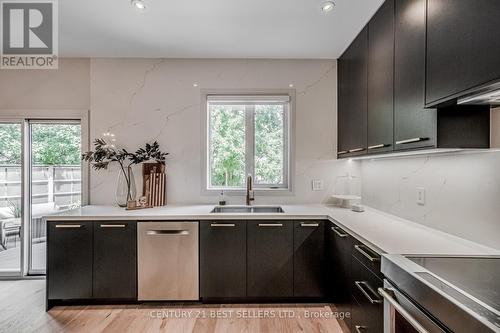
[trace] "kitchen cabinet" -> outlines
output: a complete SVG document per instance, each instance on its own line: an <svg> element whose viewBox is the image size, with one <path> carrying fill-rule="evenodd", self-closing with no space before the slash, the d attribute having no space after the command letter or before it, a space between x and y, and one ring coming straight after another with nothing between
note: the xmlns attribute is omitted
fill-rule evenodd
<svg viewBox="0 0 500 333"><path fill-rule="evenodd" d="M247 272L246 267L247 254L246 250L247 244L247 240L246 221L242 220L230 221L222 220L224 221L202 221L200 224L200 279L201 297L205 300L212 298L239 298L246 297L246 285L247 281L246 276Z"/></svg>
<svg viewBox="0 0 500 333"><path fill-rule="evenodd" d="M104 300L135 300L137 295L136 221L77 221L73 222L65 221L48 221L47 226L47 309L59 301Z"/></svg>
<svg viewBox="0 0 500 333"><path fill-rule="evenodd" d="M367 87L368 65L368 27L365 27L359 34L340 58L338 64L338 157L344 157L361 155L366 153L367 145Z"/></svg>
<svg viewBox="0 0 500 333"><path fill-rule="evenodd" d="M490 109L488 105L457 105L441 102L449 99L442 97L431 97L439 102L429 101L429 96L443 94L435 91L440 89L459 90L452 85L471 85L474 80L467 78L468 83L459 82L471 70L479 66L479 72L484 71L484 64L494 62L495 69L490 71L500 78L500 57L494 56L500 53L500 39L485 31L493 31L491 16L497 17L500 13L499 1L484 0L477 4L479 11L468 7L477 5L468 0L459 0L455 3L451 0L386 0L355 40L338 60L338 158L349 157L365 154L377 154L428 148L476 148L485 149L490 147ZM466 44L472 35L477 35L482 28L484 36L481 40L495 39L492 48L472 48ZM465 37L463 42L462 37L455 29L464 33ZM433 70L429 69L432 62L436 63ZM463 11L468 11L467 15L460 17ZM483 14L486 21L478 19ZM434 16L427 20L427 14ZM453 38L445 38L450 33ZM470 26L471 32L465 32ZM453 69L447 69L450 63ZM440 21L442 15L445 21Z"/></svg>
<svg viewBox="0 0 500 333"><path fill-rule="evenodd" d="M311 298L322 298L326 295L324 290L325 252L325 225L323 221L294 221L294 230L293 241L294 245L293 264L293 293L294 297Z"/></svg>
<svg viewBox="0 0 500 333"><path fill-rule="evenodd" d="M47 295L49 299L66 300L88 298L92 297L93 243L93 226L92 222L53 222L47 223Z"/></svg>
<svg viewBox="0 0 500 333"><path fill-rule="evenodd" d="M377 288L381 286L383 277L380 271L380 256L368 246L355 238L340 227L330 222L327 231L327 257L329 270L328 277L330 282L329 295L330 301L334 303L338 311L346 314L343 323L352 332L382 332L383 314L383 308L381 299L377 292Z"/></svg>
<svg viewBox="0 0 500 333"><path fill-rule="evenodd" d="M341 228L328 221L328 227L326 228L327 236L327 247L326 256L328 263L328 283L327 287L329 298L335 305L338 311L349 315L351 311L351 259L353 247L353 237ZM347 327L351 328L351 317L346 315L343 321Z"/></svg>
<svg viewBox="0 0 500 333"><path fill-rule="evenodd" d="M379 255L368 246L360 242L355 242L352 254L353 258L355 258L367 268L375 275L380 279L383 279L383 276L381 272L381 256Z"/></svg>
<svg viewBox="0 0 500 333"><path fill-rule="evenodd" d="M284 298L293 296L293 224L288 221L282 221L276 220L266 221L260 220L258 221L247 221L247 296L257 298Z"/></svg>
<svg viewBox="0 0 500 333"><path fill-rule="evenodd" d="M500 75L500 39L497 35L498 25L498 19L500 15L500 2L496 0L482 0L478 1L464 0L428 0L427 15L427 33L426 104L430 106L446 102L466 93L468 90L499 79Z"/></svg>
<svg viewBox="0 0 500 333"><path fill-rule="evenodd" d="M136 223L128 221L111 221L107 222L95 222L93 226L94 228L93 265L93 298L104 299L134 299L137 297L136 246Z"/></svg>
<svg viewBox="0 0 500 333"><path fill-rule="evenodd" d="M393 100L394 70L394 0L386 0L370 21L368 27L368 75L367 110L368 118L367 122L368 138L368 145L367 149L369 153L378 153L393 150L393 130L394 108Z"/></svg>
<svg viewBox="0 0 500 333"><path fill-rule="evenodd" d="M394 34L395 38L394 59L394 150L405 150L418 148L433 147L437 145L437 111L432 109L425 109L425 54L426 32L426 0L395 0L395 25Z"/></svg>
<svg viewBox="0 0 500 333"><path fill-rule="evenodd" d="M383 298L377 293L378 288L383 286L383 281L354 256L352 258L352 310L352 326L356 331L356 327L361 328L361 332L375 332L373 333L383 332Z"/></svg>

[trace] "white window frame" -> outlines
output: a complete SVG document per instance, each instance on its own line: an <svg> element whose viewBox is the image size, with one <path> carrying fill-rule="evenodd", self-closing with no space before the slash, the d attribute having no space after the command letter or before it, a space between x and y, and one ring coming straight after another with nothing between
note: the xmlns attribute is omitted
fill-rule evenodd
<svg viewBox="0 0 500 333"><path fill-rule="evenodd" d="M203 166L202 171L202 195L214 195L218 194L222 191L227 194L232 195L241 195L245 193L246 184L241 188L232 188L210 187L210 158L209 153L210 149L209 116L209 101L227 102L232 104L237 103L244 103L251 109L256 102L279 102L280 104L286 101L285 105L284 128L284 183L280 185L270 184L252 184L255 193L259 195L293 195L294 142L295 98L295 90L291 89L276 89L272 90L201 90L202 119L201 126L202 140L201 144L202 150L201 154ZM246 109L245 115L246 129L245 133L246 151L247 156L254 156L255 147L254 132L254 111ZM254 158L246 158L246 163L245 168L246 174L250 174L254 177Z"/></svg>

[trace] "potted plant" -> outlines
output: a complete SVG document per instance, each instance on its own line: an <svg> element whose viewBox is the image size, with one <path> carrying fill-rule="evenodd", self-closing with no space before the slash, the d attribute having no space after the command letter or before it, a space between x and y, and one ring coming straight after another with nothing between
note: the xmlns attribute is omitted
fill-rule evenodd
<svg viewBox="0 0 500 333"><path fill-rule="evenodd" d="M136 196L135 181L132 170L132 165L139 164L146 161L153 160L158 163L165 164L165 159L168 154L160 151L158 142L156 141L151 144L147 143L143 148L139 148L135 153L131 153L122 148L118 149L113 145L108 144L104 139L99 138L94 140L94 150L86 152L82 154L82 160L87 162L96 170L107 169L111 163L118 163L120 167L120 171L117 184L117 188L115 194L115 200L120 207L126 207L128 201L134 200Z"/></svg>

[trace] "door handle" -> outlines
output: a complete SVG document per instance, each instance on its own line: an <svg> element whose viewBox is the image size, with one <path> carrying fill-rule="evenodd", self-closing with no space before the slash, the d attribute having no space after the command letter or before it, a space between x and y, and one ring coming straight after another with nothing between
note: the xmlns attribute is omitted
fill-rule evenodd
<svg viewBox="0 0 500 333"><path fill-rule="evenodd" d="M355 249L370 261L373 262L379 262L380 260L380 258L371 256L365 248L367 249L369 248L364 245L354 245Z"/></svg>
<svg viewBox="0 0 500 333"><path fill-rule="evenodd" d="M408 139L397 141L396 140L396 144L406 144L418 142L423 141L429 140L429 138L423 137L417 137L415 138Z"/></svg>
<svg viewBox="0 0 500 333"><path fill-rule="evenodd" d="M209 226L214 227L234 227L237 226L233 223L213 223Z"/></svg>
<svg viewBox="0 0 500 333"><path fill-rule="evenodd" d="M331 227L331 230L335 232L333 233L336 233L339 237L344 238L350 236L346 233L343 233L339 232L340 228L336 227Z"/></svg>
<svg viewBox="0 0 500 333"><path fill-rule="evenodd" d="M318 227L319 225L319 223L301 223L300 226L303 227Z"/></svg>
<svg viewBox="0 0 500 333"><path fill-rule="evenodd" d="M127 226L124 224L101 224L100 227L103 228L124 228Z"/></svg>
<svg viewBox="0 0 500 333"><path fill-rule="evenodd" d="M145 233L148 235L188 235L190 231L186 230L149 230Z"/></svg>
<svg viewBox="0 0 500 333"><path fill-rule="evenodd" d="M343 151L339 151L337 154L337 155L341 155L349 153L349 151L347 150Z"/></svg>
<svg viewBox="0 0 500 333"><path fill-rule="evenodd" d="M386 288L378 288L378 292L401 316L413 326L417 332L422 333L429 333L410 313L399 304L395 298L391 295L392 291Z"/></svg>
<svg viewBox="0 0 500 333"><path fill-rule="evenodd" d="M372 294L376 294L368 284L364 281L356 281L354 282L357 287L369 301L372 304L377 304L382 303L382 300L380 299L376 299L372 297L371 296L369 292L371 292ZM366 291L367 288L369 291L368 293L367 289Z"/></svg>
<svg viewBox="0 0 500 333"><path fill-rule="evenodd" d="M258 226L261 227L283 227L283 224L279 223L259 223Z"/></svg>
<svg viewBox="0 0 500 333"><path fill-rule="evenodd" d="M59 224L61 225L56 225L55 228L62 228L73 229L80 228L83 226L79 224Z"/></svg>

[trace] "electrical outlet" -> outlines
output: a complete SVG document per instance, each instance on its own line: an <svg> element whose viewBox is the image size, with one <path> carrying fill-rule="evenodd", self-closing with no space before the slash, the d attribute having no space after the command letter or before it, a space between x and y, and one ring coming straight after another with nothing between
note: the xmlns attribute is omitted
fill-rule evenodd
<svg viewBox="0 0 500 333"><path fill-rule="evenodd" d="M312 180L312 190L315 191L320 191L324 190L324 183L322 179L316 179Z"/></svg>
<svg viewBox="0 0 500 333"><path fill-rule="evenodd" d="M417 200L416 200L418 205L425 205L425 188L421 187L417 187Z"/></svg>

